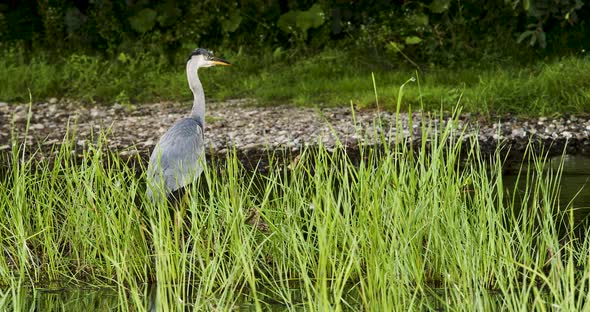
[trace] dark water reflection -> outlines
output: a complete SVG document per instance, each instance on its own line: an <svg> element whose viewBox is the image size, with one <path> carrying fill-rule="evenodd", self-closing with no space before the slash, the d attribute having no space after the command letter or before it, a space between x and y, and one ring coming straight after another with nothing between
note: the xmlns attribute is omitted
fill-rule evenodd
<svg viewBox="0 0 590 312"><path fill-rule="evenodd" d="M579 223L586 221L590 213L590 157L566 155L563 159L563 166L559 189L559 206L563 209L567 208L574 209L574 219ZM520 167L520 164L515 164L508 170L509 174L504 175L504 181L508 192L518 192L524 190L526 186L525 176L526 166ZM550 159L545 172L552 170L556 172L561 164L562 157L555 157ZM516 186L519 169L521 172L521 177ZM519 200L518 195L515 200ZM537 178L545 178L543 177L534 177Z"/></svg>
<svg viewBox="0 0 590 312"><path fill-rule="evenodd" d="M565 156L563 171L563 177L561 183L560 203L567 204L571 199L573 207L574 207L587 212L590 210L590 157L574 156ZM558 166L560 158L556 158L552 160L552 166Z"/></svg>
<svg viewBox="0 0 590 312"><path fill-rule="evenodd" d="M121 306L120 299L117 292L111 289L81 289L77 288L53 290L39 289L34 290L25 288L20 289L14 289L0 290L0 311L113 311L120 310Z"/></svg>
<svg viewBox="0 0 590 312"><path fill-rule="evenodd" d="M0 290L0 311L131 311L198 311L203 310L220 311L224 310L239 311L257 311L252 299L247 293L235 294L228 306L219 306L216 298L207 298L207 301L201 302L196 298L185 298L181 300L172 295L175 291L184 287L166 286L166 290L152 284L135 290L119 293L116 289L106 288L73 288L54 290L25 288ZM291 302L288 307L277 301L270 299L260 306L266 311L299 310L304 311L304 304L305 290L295 288L290 291L295 302ZM260 291L259 296L270 297L270 295ZM169 301L161 300L162 295ZM129 294L133 291L134 295Z"/></svg>

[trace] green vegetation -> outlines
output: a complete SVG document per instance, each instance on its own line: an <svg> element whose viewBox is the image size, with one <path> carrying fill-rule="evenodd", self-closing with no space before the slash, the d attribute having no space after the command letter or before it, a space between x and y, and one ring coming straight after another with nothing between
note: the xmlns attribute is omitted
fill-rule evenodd
<svg viewBox="0 0 590 312"><path fill-rule="evenodd" d="M231 70L209 70L202 76L208 96L215 99L254 97L260 104L347 105L351 102L362 107L373 106L372 73L377 79L383 107L392 106L398 86L418 72L424 87L423 93L410 86L404 107L422 102L426 110L453 109L460 97L465 110L474 112L513 113L529 115L563 114L589 112L589 84L586 74L590 66L586 51L590 51L589 30L590 5L578 0L512 0L485 2L477 0L437 0L402 2L310 0L268 1L241 0L230 2L211 1L125 1L104 0L99 2L14 1L0 5L0 102L29 101L29 89L35 102L54 97L102 104L183 100L190 98L184 75L184 63L189 52L198 46L215 50L237 65Z"/></svg>
<svg viewBox="0 0 590 312"><path fill-rule="evenodd" d="M504 184L500 151L483 157L475 140L469 147L452 138L458 130L451 121L437 136L429 126L422 127L422 145L414 149L402 141L380 151L365 148L356 162L341 147L330 153L321 144L317 150L304 150L299 160L287 165L271 157L271 171L267 174L245 172L234 153L229 153L226 159L215 159L192 190L193 197L183 206L188 216L183 230L173 216L179 209L151 203L145 198L143 176L117 156L104 151L99 142L85 150L81 160L73 156L71 142L61 146L54 161L32 161L15 148L0 184L0 244L4 253L0 260L0 304L20 311L32 303L24 301L20 286L51 287L77 286L110 287L118 290L118 310L143 310L146 306L147 284L155 281L158 311L182 306L226 310L245 303L259 311L273 304L291 310L302 308L313 310L418 310L446 307L456 310L529 310L560 309L568 311L587 311L590 291L590 240L576 238L573 214L575 207L559 202L560 168L552 170L542 155L527 154L518 184L524 187L512 190ZM269 227L268 234L250 224L252 210L258 211ZM462 148L468 154L460 158Z"/></svg>
<svg viewBox="0 0 590 312"><path fill-rule="evenodd" d="M240 306L263 311L272 308L318 310L418 311L443 308L461 311L484 310L590 310L590 228L574 219L577 204L560 202L561 167L548 166L546 155L527 152L515 186L507 186L500 149L484 157L476 140L465 144L452 122L438 133L424 124L420 147L398 141L381 149L362 148L359 159L351 158L341 145L330 153L324 146L306 150L289 165L270 152L270 173L245 171L234 152L213 161L190 191L193 196L178 206L150 203L145 196L144 168L140 159L125 160L103 148L104 137L81 150L69 138L55 148L54 158L39 160L26 142L13 142L12 155L0 154L0 310L102 309L148 310L153 302L159 311L190 309L230 310ZM0 5L0 102L37 102L55 98L108 105L190 99L184 68L187 54L197 46L211 49L235 64L231 68L202 70L201 78L209 99L252 98L262 105L288 104L312 106L351 105L395 110L454 111L459 101L465 111L487 114L555 115L590 112L589 18L590 6L578 0L483 1L475 0L406 1L397 3L366 1L151 1L103 1L12 1ZM53 296L39 294L66 288L74 291ZM264 231L253 222L260 216L270 230ZM414 76L420 83L405 83ZM404 84L404 99L398 90Z"/></svg>
<svg viewBox="0 0 590 312"><path fill-rule="evenodd" d="M350 105L351 102L361 107L375 107L372 74L376 81L381 107L391 108L395 105L398 87L410 77L417 76L421 79L421 91L415 83L406 87L403 109L420 107L422 101L425 110L453 109L460 99L465 110L472 112L514 113L528 115L544 115L558 113L572 114L590 111L590 80L586 78L590 69L590 58L563 58L543 64L518 67L502 66L488 66L447 69L432 68L421 71L406 67L388 70L369 57L335 50L326 50L313 56L296 57L264 51L254 54L227 51L220 53L236 65L230 68L201 70L201 75L207 96L212 99L221 100L229 98L253 98L263 105L283 104L288 103L299 105ZM162 100L189 100L191 96L187 86L184 65L180 64L171 68L164 59L148 54L140 54L134 57L122 54L116 60L108 61L100 57L73 55L56 64L41 57L26 62L21 54L13 52L4 55L0 60L0 92L3 101L29 101L28 89L36 102L53 97L77 99L82 101L104 103L150 102Z"/></svg>
<svg viewBox="0 0 590 312"><path fill-rule="evenodd" d="M172 57L178 52L195 46L258 49L322 49L326 46L358 50L365 54L379 54L390 60L410 58L418 62L434 62L452 65L461 64L467 59L476 60L492 57L500 60L515 57L521 60L549 56L561 56L587 49L589 6L580 0L511 0L487 2L476 0L436 0L407 2L311 0L284 0L274 1L240 0L231 2L174 0L161 1L151 0L121 2L114 0L67 2L69 1L13 1L0 6L0 48L17 46L24 47L32 55L41 51L62 55L92 51L112 55L142 51Z"/></svg>

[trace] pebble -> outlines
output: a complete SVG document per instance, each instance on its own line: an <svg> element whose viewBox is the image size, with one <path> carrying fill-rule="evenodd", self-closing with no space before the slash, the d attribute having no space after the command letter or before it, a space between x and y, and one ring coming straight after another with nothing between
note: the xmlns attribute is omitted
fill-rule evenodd
<svg viewBox="0 0 590 312"><path fill-rule="evenodd" d="M249 143L245 145L242 146L242 149L247 150L252 150L259 149L262 145L258 143L252 142L254 143Z"/></svg>
<svg viewBox="0 0 590 312"><path fill-rule="evenodd" d="M13 117L14 122L22 122L26 121L28 116L28 112L24 110L19 110L21 111L15 111Z"/></svg>
<svg viewBox="0 0 590 312"><path fill-rule="evenodd" d="M413 141L421 135L423 124L430 128L429 135L452 124L459 129L451 135L458 135L464 131L466 138L472 136L489 145L500 141L516 144L513 149L524 149L530 138L551 146L552 141L568 140L582 151L590 151L590 120L587 115L571 116L567 118L550 118L546 117L521 119L510 116L496 116L490 119L474 114L466 114L455 120L447 117L440 120L437 113L433 120L414 112L412 116L403 113L396 117L393 112L364 109L351 114L349 107L316 108L284 106L255 107L243 100L233 100L220 103L212 103L207 108L207 122L205 132L205 150L220 153L233 149L246 150L287 148L298 151L301 147L316 145L319 140L329 148L333 148L338 140L349 146L380 143L382 138L393 142L398 133ZM137 105L130 109L123 105L86 107L75 103L66 103L50 99L47 103L39 103L32 106L33 121L30 127L33 131L31 141L44 146L61 143L68 129L76 129L76 144L86 146L86 141L96 137L98 130L109 130L108 141L109 147L131 155L128 149L136 148L142 156L148 156L161 135L177 120L186 116L190 110L190 103L161 103ZM10 119L15 115L15 133L20 136L24 135L24 127L28 112L29 105L13 105L0 103L0 133L10 133ZM0 135L0 146L9 144L10 137Z"/></svg>
<svg viewBox="0 0 590 312"><path fill-rule="evenodd" d="M37 123L39 124L34 124L30 125L30 129L33 130L41 130L45 128L45 125L41 123Z"/></svg>
<svg viewBox="0 0 590 312"><path fill-rule="evenodd" d="M513 137L517 137L521 138L526 136L526 131L520 128L515 128L517 129L513 129L511 134Z"/></svg>
<svg viewBox="0 0 590 312"><path fill-rule="evenodd" d="M90 110L90 115L92 118L103 117L106 115L104 110L100 109L96 107Z"/></svg>
<svg viewBox="0 0 590 312"><path fill-rule="evenodd" d="M115 102L111 108L114 110L122 110L124 107L125 106L117 102Z"/></svg>
<svg viewBox="0 0 590 312"><path fill-rule="evenodd" d="M47 146L53 145L62 141L55 139L49 139L51 140L47 140L42 143L44 145L49 145Z"/></svg>

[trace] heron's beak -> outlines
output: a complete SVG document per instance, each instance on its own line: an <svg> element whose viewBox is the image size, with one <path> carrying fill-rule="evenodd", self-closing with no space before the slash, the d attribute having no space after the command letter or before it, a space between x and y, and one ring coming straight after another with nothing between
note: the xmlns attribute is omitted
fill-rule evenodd
<svg viewBox="0 0 590 312"><path fill-rule="evenodd" d="M230 66L232 64L227 61L223 59L215 57L212 57L211 59L212 63L214 63L216 65Z"/></svg>

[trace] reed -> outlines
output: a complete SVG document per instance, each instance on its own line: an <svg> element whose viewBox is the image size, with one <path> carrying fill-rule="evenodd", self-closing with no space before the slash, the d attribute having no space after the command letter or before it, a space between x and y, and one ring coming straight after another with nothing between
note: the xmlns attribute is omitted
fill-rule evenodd
<svg viewBox="0 0 590 312"><path fill-rule="evenodd" d="M354 158L342 145L330 150L319 142L316 148L304 148L296 162L286 163L269 154L271 171L263 173L244 170L235 151L211 161L197 185L192 186L190 199L182 207L185 211L184 227L175 220L175 209L163 203L153 204L146 197L142 161L130 162L105 149L103 136L80 152L68 138L56 149L53 159L38 160L26 142L14 142L5 175L0 178L0 243L3 255L0 259L0 305L5 309L20 310L52 305L73 306L98 300L93 297L72 302L77 297L66 291L60 299L33 300L46 290L86 288L111 290L114 296L101 296L109 299L103 306L120 310L173 310L181 307L224 310L242 306L257 310L276 308L291 310L418 310L442 308L457 310L540 310L545 309L588 310L590 242L576 235L572 206L558 202L561 167L549 169L545 155L528 151L519 173L518 188L504 185L502 150L483 156L476 140L470 139L450 122L440 129L433 124L422 124L421 144L413 144L399 135L396 142L385 142L379 147L362 147ZM269 226L266 232L251 223L253 211Z"/></svg>

